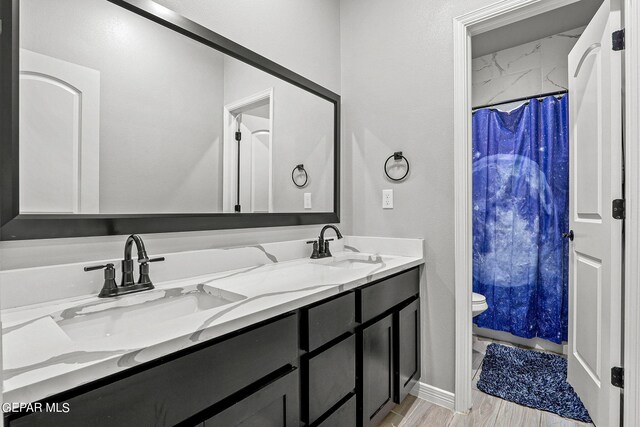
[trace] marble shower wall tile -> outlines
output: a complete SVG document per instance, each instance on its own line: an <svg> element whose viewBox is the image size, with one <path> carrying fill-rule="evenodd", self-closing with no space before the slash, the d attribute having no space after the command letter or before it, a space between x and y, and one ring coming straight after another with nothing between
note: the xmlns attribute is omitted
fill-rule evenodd
<svg viewBox="0 0 640 427"><path fill-rule="evenodd" d="M568 70L567 66L561 67L560 66L549 69L545 69L543 74L542 85L542 89L541 93L551 92L568 89Z"/></svg>
<svg viewBox="0 0 640 427"><path fill-rule="evenodd" d="M515 98L527 95L513 95L516 94L536 94L541 93L542 86L541 81L541 68L534 68L528 70L516 72L511 74L506 74L487 80L473 84L473 95L474 93L473 105L484 105L492 103Z"/></svg>
<svg viewBox="0 0 640 427"><path fill-rule="evenodd" d="M483 105L521 97L536 95L542 93L566 89L568 80L567 59L568 54L585 28L581 27L572 30L473 59L472 64L473 105Z"/></svg>
<svg viewBox="0 0 640 427"><path fill-rule="evenodd" d="M536 41L476 58L472 60L473 80L474 83L488 80L536 68L540 68L542 63L541 46L540 41Z"/></svg>
<svg viewBox="0 0 640 427"><path fill-rule="evenodd" d="M567 55L573 47L584 30L585 27L581 27L575 29L554 35L541 40L542 52L542 59L544 64L549 68L560 66L566 67L567 63Z"/></svg>

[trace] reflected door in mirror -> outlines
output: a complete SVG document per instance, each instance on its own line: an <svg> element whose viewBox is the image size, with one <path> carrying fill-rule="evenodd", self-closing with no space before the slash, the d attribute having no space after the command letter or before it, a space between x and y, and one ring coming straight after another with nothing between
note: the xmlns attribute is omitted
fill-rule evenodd
<svg viewBox="0 0 640 427"><path fill-rule="evenodd" d="M100 75L98 71L24 49L20 50L20 125L19 130L21 138L20 151L20 196L22 213L54 214L59 213L99 213L99 113Z"/></svg>

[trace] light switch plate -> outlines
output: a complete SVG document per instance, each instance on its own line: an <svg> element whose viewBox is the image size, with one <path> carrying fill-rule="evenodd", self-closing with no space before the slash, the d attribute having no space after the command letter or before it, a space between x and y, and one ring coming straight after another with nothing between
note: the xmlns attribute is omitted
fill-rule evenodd
<svg viewBox="0 0 640 427"><path fill-rule="evenodd" d="M385 189L387 190L382 190L382 208L385 209L393 209L393 190L391 189Z"/></svg>
<svg viewBox="0 0 640 427"><path fill-rule="evenodd" d="M311 194L312 193L304 193L304 209L312 209Z"/></svg>

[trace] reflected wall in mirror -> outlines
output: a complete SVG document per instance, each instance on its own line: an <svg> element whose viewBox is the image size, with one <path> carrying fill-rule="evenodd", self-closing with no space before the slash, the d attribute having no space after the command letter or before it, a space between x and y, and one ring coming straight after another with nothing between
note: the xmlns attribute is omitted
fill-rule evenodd
<svg viewBox="0 0 640 427"><path fill-rule="evenodd" d="M20 2L19 152L20 214L133 214L330 212L334 210L334 103L105 0L24 0ZM306 187L299 188L291 181L291 169L302 163L310 176ZM311 200L311 208L305 208L305 192Z"/></svg>

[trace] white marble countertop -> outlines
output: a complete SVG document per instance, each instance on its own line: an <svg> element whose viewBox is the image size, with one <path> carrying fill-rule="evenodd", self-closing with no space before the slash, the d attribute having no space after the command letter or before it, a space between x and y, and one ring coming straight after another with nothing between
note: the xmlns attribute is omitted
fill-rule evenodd
<svg viewBox="0 0 640 427"><path fill-rule="evenodd" d="M32 402L220 336L421 264L425 261L422 256L386 255L377 251L373 253L357 253L363 261L353 268L324 265L325 260L297 259L214 273L191 278L157 283L155 290L109 299L93 297L77 297L2 310L3 344L4 402ZM225 305L189 313L173 318L155 314L141 321L140 315L148 305L157 306L158 301L192 292L199 284L247 297ZM70 323L89 314L93 315L119 307L141 307L137 318L128 319L126 330L91 338L74 338L60 326L65 322ZM334 253L335 258L354 256L353 252Z"/></svg>

